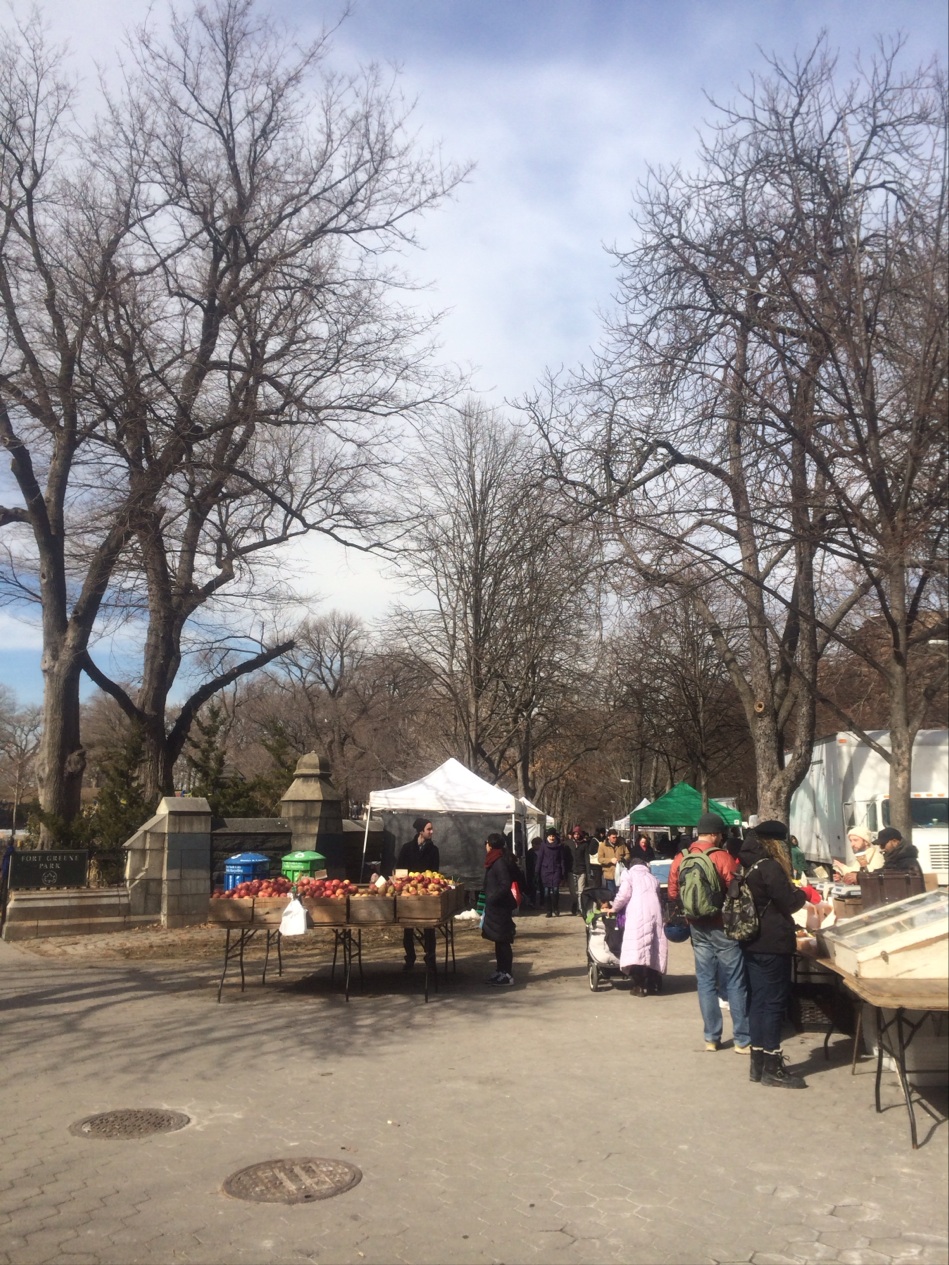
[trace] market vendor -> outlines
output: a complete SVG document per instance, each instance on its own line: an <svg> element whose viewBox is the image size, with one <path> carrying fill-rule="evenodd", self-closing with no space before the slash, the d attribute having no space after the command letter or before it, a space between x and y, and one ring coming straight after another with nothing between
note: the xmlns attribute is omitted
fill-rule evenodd
<svg viewBox="0 0 949 1265"><path fill-rule="evenodd" d="M400 850L396 862L396 868L417 874L429 870L438 872L440 867L439 851L433 840L433 823L426 818L418 817L413 822L413 837L404 844ZM403 970L412 971L416 961L415 933L412 928L406 927L403 932L403 943L405 958ZM436 966L436 936L434 928L424 928L423 933L423 943L426 966L432 970Z"/></svg>
<svg viewBox="0 0 949 1265"><path fill-rule="evenodd" d="M870 832L861 827L853 827L848 833L848 841L853 852L855 864L851 865L837 859L833 860L835 878L843 884L856 884L862 871L874 872L883 868L884 858L882 849L871 841Z"/></svg>
<svg viewBox="0 0 949 1265"><path fill-rule="evenodd" d="M918 850L913 844L905 840L899 830L894 827L888 827L878 834L876 845L883 850L883 867L887 873L900 872L912 874L922 877L922 870L918 860Z"/></svg>

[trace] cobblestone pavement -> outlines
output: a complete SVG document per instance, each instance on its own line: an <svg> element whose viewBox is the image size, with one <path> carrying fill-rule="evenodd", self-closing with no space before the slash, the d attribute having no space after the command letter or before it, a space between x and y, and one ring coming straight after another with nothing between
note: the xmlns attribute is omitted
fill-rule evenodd
<svg viewBox="0 0 949 1265"><path fill-rule="evenodd" d="M262 987L252 968L245 993L229 979L220 1006L215 1001L219 963L214 960L115 961L100 936L78 948L41 946L50 956L0 942L0 996L4 1074L0 1174L0 1265L254 1265L258 1262L439 1265L443 1263L709 1263L884 1265L893 1262L939 1265L947 1261L947 1126L919 1113L922 1146L914 1153L895 1075L884 1076L884 1113L874 1113L872 1063L864 1059L850 1076L850 1039L835 1037L825 1062L820 1033L791 1037L784 1048L809 1079L807 1092L782 1092L749 1084L747 1058L704 1051L688 946L674 946L664 995L640 1000L619 989L590 992L579 919L522 918L512 989L487 989L488 955L476 932L458 934L459 972L425 1005L418 975L402 975L397 951L367 965L365 984L348 1005L330 981L325 938L288 955L283 977ZM221 1192L225 1178L256 1161L307 1156L345 1159L363 1171L361 1184L336 1198L291 1206L242 1202ZM134 1141L95 1140L70 1134L70 1125L95 1112L134 1107L174 1109L191 1117L185 1129Z"/></svg>

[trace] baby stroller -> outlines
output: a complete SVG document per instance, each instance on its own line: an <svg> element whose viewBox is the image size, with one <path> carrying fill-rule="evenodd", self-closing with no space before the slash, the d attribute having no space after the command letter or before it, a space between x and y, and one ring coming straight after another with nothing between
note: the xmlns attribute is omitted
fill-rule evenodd
<svg viewBox="0 0 949 1265"><path fill-rule="evenodd" d="M579 909L584 921L589 982L591 991L597 992L601 980L611 980L618 977L623 978L619 958L623 933L616 925L616 919L611 915L599 913L598 905L611 899L610 894L603 888L584 889L579 898Z"/></svg>

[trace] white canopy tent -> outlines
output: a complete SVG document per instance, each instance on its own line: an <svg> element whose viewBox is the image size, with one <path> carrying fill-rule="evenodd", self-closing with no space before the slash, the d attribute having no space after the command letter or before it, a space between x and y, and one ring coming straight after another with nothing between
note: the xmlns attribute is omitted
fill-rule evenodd
<svg viewBox="0 0 949 1265"><path fill-rule="evenodd" d="M509 818L511 823L511 840L515 839L515 827L518 820L524 824L528 818L544 822L547 815L524 797L518 797L484 780L453 758L449 759L424 777L405 785L370 793L363 849L363 869L365 864L369 819L372 813L433 814L469 814L473 816Z"/></svg>

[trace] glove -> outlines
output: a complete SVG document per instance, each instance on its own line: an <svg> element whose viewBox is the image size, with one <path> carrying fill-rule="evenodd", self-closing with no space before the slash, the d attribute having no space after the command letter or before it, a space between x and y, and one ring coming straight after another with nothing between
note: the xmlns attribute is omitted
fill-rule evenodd
<svg viewBox="0 0 949 1265"><path fill-rule="evenodd" d="M822 898L820 893L810 885L802 885L801 889L810 903L815 904L820 903Z"/></svg>

